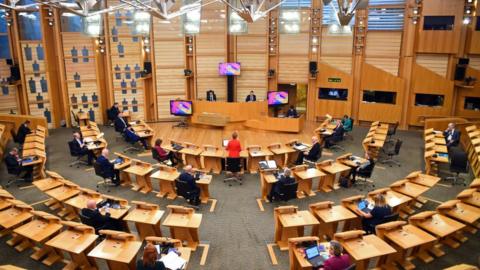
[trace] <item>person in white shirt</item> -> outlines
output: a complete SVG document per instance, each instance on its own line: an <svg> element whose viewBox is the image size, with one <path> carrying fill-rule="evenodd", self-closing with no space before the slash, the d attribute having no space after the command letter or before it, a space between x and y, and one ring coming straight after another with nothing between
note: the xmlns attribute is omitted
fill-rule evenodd
<svg viewBox="0 0 480 270"><path fill-rule="evenodd" d="M460 133L459 131L455 129L455 125L454 123L450 123L449 122L448 127L444 132L443 134L446 140L447 146L448 147L454 146L458 146L460 138Z"/></svg>

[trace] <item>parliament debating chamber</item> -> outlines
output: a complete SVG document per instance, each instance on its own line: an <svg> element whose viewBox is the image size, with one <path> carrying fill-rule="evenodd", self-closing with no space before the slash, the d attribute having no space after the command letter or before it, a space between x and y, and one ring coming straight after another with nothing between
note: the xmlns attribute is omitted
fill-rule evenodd
<svg viewBox="0 0 480 270"><path fill-rule="evenodd" d="M248 269L322 269L326 270L367 269L432 269L467 270L480 268L480 82L480 27L480 0L37 0L0 0L0 270L87 269L111 270Z"/></svg>

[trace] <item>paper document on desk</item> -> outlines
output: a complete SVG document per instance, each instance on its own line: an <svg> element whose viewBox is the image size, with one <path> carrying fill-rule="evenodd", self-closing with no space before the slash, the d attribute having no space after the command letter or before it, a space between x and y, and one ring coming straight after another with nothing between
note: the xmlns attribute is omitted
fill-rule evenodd
<svg viewBox="0 0 480 270"><path fill-rule="evenodd" d="M298 151L304 151L308 149L308 146L304 145L305 144L301 144L299 145L294 145L293 148Z"/></svg>
<svg viewBox="0 0 480 270"><path fill-rule="evenodd" d="M184 269L185 263L186 265L186 260L177 255L175 252L169 252L169 253L161 258L160 261L163 262L164 266L169 269L175 270L180 269Z"/></svg>

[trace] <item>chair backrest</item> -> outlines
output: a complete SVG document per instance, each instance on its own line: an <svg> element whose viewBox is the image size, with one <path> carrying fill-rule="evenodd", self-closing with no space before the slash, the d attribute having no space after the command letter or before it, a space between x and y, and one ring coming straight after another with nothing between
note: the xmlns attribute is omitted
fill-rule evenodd
<svg viewBox="0 0 480 270"><path fill-rule="evenodd" d="M74 145L75 142L73 141L69 141L68 143L70 155L73 156L78 156L78 154L75 150Z"/></svg>
<svg viewBox="0 0 480 270"><path fill-rule="evenodd" d="M457 147L450 147L449 153L450 159L450 170L456 172L468 172L468 157L466 153L461 148Z"/></svg>
<svg viewBox="0 0 480 270"><path fill-rule="evenodd" d="M153 147L151 148L152 158L158 161L162 161L159 154L158 154L157 150Z"/></svg>
<svg viewBox="0 0 480 270"><path fill-rule="evenodd" d="M382 223L385 223L394 221L398 220L399 216L399 214L397 213L393 213L389 215L384 217L382 221Z"/></svg>
<svg viewBox="0 0 480 270"><path fill-rule="evenodd" d="M373 160L369 161L371 162L370 165L369 165L363 169L359 170L357 174L357 175L365 178L369 178L371 177L375 166L375 162Z"/></svg>
<svg viewBox="0 0 480 270"><path fill-rule="evenodd" d="M19 143L17 136L17 135L14 129L12 129L14 128L10 129L10 133L14 142L17 143Z"/></svg>
<svg viewBox="0 0 480 270"><path fill-rule="evenodd" d="M96 175L102 177L102 178L106 178L103 170L100 163L95 162L93 165L94 166L94 170Z"/></svg>
<svg viewBox="0 0 480 270"><path fill-rule="evenodd" d="M293 182L295 183L285 184L280 186L280 196L283 201L288 201L288 200L297 198L297 194L298 182Z"/></svg>
<svg viewBox="0 0 480 270"><path fill-rule="evenodd" d="M233 173L238 172L240 171L242 166L241 165L241 159L239 158L233 158L227 157L226 162L226 170Z"/></svg>
<svg viewBox="0 0 480 270"><path fill-rule="evenodd" d="M399 139L398 138L395 144L394 151L395 155L399 155L399 152L403 143L403 141Z"/></svg>
<svg viewBox="0 0 480 270"><path fill-rule="evenodd" d="M176 187L177 191L176 189L178 195L184 197L185 199L189 199L191 193L189 192L189 188L187 183L183 181L181 181L177 179L175 182Z"/></svg>
<svg viewBox="0 0 480 270"><path fill-rule="evenodd" d="M79 215L81 223L86 224L84 225L92 226L92 223L90 217L88 217L84 215L83 214L81 210L79 214Z"/></svg>

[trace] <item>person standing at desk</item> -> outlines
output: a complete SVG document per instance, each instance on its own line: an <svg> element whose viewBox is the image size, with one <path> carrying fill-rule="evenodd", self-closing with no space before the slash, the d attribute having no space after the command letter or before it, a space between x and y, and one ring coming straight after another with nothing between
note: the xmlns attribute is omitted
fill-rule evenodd
<svg viewBox="0 0 480 270"><path fill-rule="evenodd" d="M199 179L197 175L195 177L193 169L191 165L187 165L184 167L184 171L180 174L179 179L181 181L186 182L189 188L189 189L193 194L192 204L195 205L199 205L200 203L199 194L200 196L200 189L195 182Z"/></svg>
<svg viewBox="0 0 480 270"><path fill-rule="evenodd" d="M353 126L353 122L351 118L347 115L344 115L344 116L341 122L343 126L345 132L349 132L352 131Z"/></svg>
<svg viewBox="0 0 480 270"><path fill-rule="evenodd" d="M113 163L110 162L108 158L109 152L110 151L106 148L105 147L102 151L101 155L97 158L96 163L100 164L102 172L103 172L104 176L108 178L112 178L112 182L117 186L120 185L120 181L119 170L116 170Z"/></svg>
<svg viewBox="0 0 480 270"><path fill-rule="evenodd" d="M162 162L168 159L169 159L174 167L179 163L180 159L177 157L176 157L174 152L170 151L167 152L166 150L161 147L162 143L162 140L160 139L156 139L155 144L152 151L156 151L154 152L157 154L152 157L158 161Z"/></svg>
<svg viewBox="0 0 480 270"><path fill-rule="evenodd" d="M245 101L248 102L252 102L256 101L256 94L255 96L254 91L250 91L250 94L247 96Z"/></svg>
<svg viewBox="0 0 480 270"><path fill-rule="evenodd" d="M297 112L294 106L292 104L287 112L286 117L293 118L297 118L298 116Z"/></svg>
<svg viewBox="0 0 480 270"><path fill-rule="evenodd" d="M121 231L123 229L121 224L117 220L110 218L110 211L108 206L104 206L105 211L105 215L102 215L97 207L95 200L88 200L86 207L81 210L81 215L88 219L88 225L94 227L95 231L106 229L115 230Z"/></svg>
<svg viewBox="0 0 480 270"><path fill-rule="evenodd" d="M285 185L291 184L295 182L295 180L291 175L291 171L289 168L285 168L283 172L283 174L278 177L278 181L274 183L271 190L269 195L267 197L270 202L272 202L277 199L279 199L279 196L281 191L281 187Z"/></svg>
<svg viewBox="0 0 480 270"><path fill-rule="evenodd" d="M31 121L27 120L22 124L19 126L17 133L16 138L19 144L22 145L24 144L26 136L27 135L31 133L31 129L29 128L30 122Z"/></svg>
<svg viewBox="0 0 480 270"><path fill-rule="evenodd" d="M93 151L89 150L83 140L79 132L74 132L73 135L73 142L72 146L75 147L71 150L75 153L82 156L87 155L88 159L88 165L91 166L92 162L95 157Z"/></svg>
<svg viewBox="0 0 480 270"><path fill-rule="evenodd" d="M225 149L226 149L227 153L227 169L234 174L235 177L239 177L238 173L240 172L240 153L242 149L240 142L238 139L238 132L234 131L231 136L232 136L232 139L228 141L228 143Z"/></svg>
<svg viewBox="0 0 480 270"><path fill-rule="evenodd" d="M350 258L348 254L341 254L343 253L343 249L341 245L338 241L333 240L329 242L329 251L330 257L326 260L325 261L322 268L320 269L327 270L342 270L346 269L351 265L350 260Z"/></svg>
<svg viewBox="0 0 480 270"><path fill-rule="evenodd" d="M448 127L444 132L443 134L446 140L447 146L448 147L454 146L458 146L460 138L460 133L459 131L455 129L455 125L454 123L450 123L449 122Z"/></svg>
<svg viewBox="0 0 480 270"><path fill-rule="evenodd" d="M375 232L375 226L383 223L384 219L388 216L392 214L392 209L387 203L384 194L377 194L374 198L374 206L372 210L368 213L363 211L357 207L358 211L363 217L362 224L364 231L369 232Z"/></svg>
<svg viewBox="0 0 480 270"><path fill-rule="evenodd" d="M153 244L149 243L144 247L144 249L142 259L138 260L136 265L136 269L139 270L164 270L166 269L163 263L164 262L158 261L159 257L159 255L156 248Z"/></svg>
<svg viewBox="0 0 480 270"><path fill-rule="evenodd" d="M125 120L123 117L123 114L120 112L119 112L116 117L114 123L115 131L116 131L123 134L124 133L126 129L129 125Z"/></svg>
<svg viewBox="0 0 480 270"><path fill-rule="evenodd" d="M6 156L5 159L5 163L7 167L7 172L10 174L18 176L28 182L32 182L32 174L33 170L32 166L22 166L22 160L19 156L18 151L18 149L14 147L9 152Z"/></svg>
<svg viewBox="0 0 480 270"><path fill-rule="evenodd" d="M141 137L136 134L132 127L127 127L125 130L124 134L126 142L135 143L139 141L142 143L143 147L147 150L149 149L146 139Z"/></svg>
<svg viewBox="0 0 480 270"><path fill-rule="evenodd" d="M206 100L209 101L216 101L216 95L214 91L212 90L208 90L206 93Z"/></svg>
<svg viewBox="0 0 480 270"><path fill-rule="evenodd" d="M324 140L325 142L325 148L330 148L333 144L334 143L343 140L344 130L341 120L338 120L337 119L335 128L333 129L333 133L325 138Z"/></svg>
<svg viewBox="0 0 480 270"><path fill-rule="evenodd" d="M297 159L295 163L296 165L300 165L303 164L303 160L306 159L310 161L315 162L321 157L321 153L322 149L321 145L320 145L318 137L314 136L312 138L312 145L309 151L300 152Z"/></svg>

